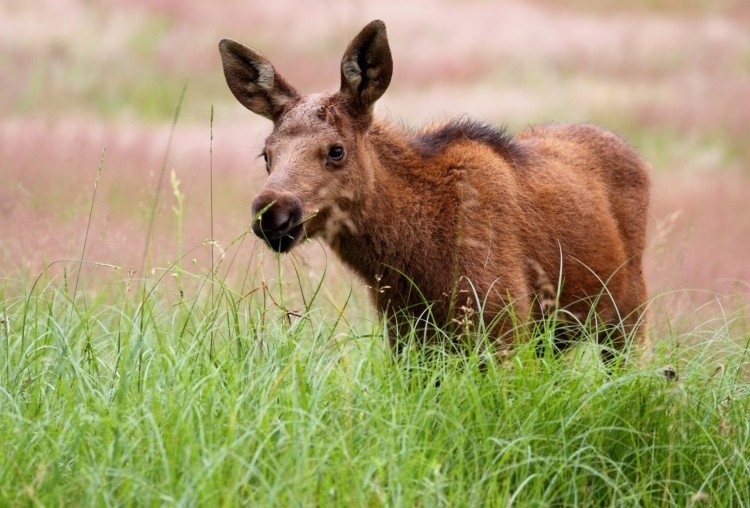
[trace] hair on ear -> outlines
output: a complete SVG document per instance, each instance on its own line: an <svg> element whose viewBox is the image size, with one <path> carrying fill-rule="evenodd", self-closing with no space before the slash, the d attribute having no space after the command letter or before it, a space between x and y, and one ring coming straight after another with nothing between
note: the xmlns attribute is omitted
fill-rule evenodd
<svg viewBox="0 0 750 508"><path fill-rule="evenodd" d="M285 106L291 101L299 97L298 92L277 73L270 61L256 51L232 40L223 39L219 44L225 78L230 89L239 102L255 113L275 121L281 114Z"/></svg>
<svg viewBox="0 0 750 508"><path fill-rule="evenodd" d="M370 115L374 104L383 94L389 86L392 76L393 66L391 52L388 42L385 24L380 20L375 20L366 25L352 41L344 53L341 63L341 86L340 93L345 97L356 112L361 115Z"/></svg>

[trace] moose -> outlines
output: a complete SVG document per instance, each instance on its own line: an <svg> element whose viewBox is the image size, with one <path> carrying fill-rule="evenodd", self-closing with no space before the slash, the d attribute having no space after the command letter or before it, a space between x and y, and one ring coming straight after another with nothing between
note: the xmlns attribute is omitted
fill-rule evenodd
<svg viewBox="0 0 750 508"><path fill-rule="evenodd" d="M262 54L228 38L219 43L225 78L232 93L244 107L274 122L263 151L268 177L252 204L253 232L275 251L284 253L307 239L321 237L368 286L379 314L389 322L428 322L439 329L449 329L465 319L480 319L498 346L511 349L523 324L543 320L552 308L567 320L595 317L600 341L608 340L601 356L607 361L630 340L644 339L644 303L648 295L642 269L650 185L649 170L634 149L616 134L590 124L530 126L514 137L505 130L464 117L415 131L374 117L374 103L384 94L392 79L393 63L384 23L378 19L366 25L347 47L341 62L339 91L300 95ZM568 332L556 334L555 345L560 351L576 339ZM398 349L400 324L392 325L391 344Z"/></svg>

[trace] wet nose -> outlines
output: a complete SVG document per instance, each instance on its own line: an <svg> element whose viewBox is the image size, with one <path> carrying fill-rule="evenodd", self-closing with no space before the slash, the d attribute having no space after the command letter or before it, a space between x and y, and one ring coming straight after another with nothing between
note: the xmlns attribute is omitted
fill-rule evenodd
<svg viewBox="0 0 750 508"><path fill-rule="evenodd" d="M287 193L264 191L253 200L252 211L254 219L252 229L257 236L269 242L285 237L300 223L302 216L302 204L294 195Z"/></svg>

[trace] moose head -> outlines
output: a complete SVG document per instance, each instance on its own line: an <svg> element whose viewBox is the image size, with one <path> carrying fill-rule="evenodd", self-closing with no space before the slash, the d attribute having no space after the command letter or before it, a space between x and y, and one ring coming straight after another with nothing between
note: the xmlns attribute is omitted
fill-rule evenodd
<svg viewBox="0 0 750 508"><path fill-rule="evenodd" d="M322 233L331 241L341 229L356 229L352 216L370 199L373 176L364 146L364 136L372 124L373 106L386 90L391 80L393 66L384 23L377 20L368 24L347 47L341 62L341 83L339 91L303 96L283 78L266 58L254 50L232 40L224 39L219 44L225 77L230 89L239 102L255 113L272 120L274 127L262 152L269 177L252 205L253 232L277 252L287 252L305 238L311 238Z"/></svg>

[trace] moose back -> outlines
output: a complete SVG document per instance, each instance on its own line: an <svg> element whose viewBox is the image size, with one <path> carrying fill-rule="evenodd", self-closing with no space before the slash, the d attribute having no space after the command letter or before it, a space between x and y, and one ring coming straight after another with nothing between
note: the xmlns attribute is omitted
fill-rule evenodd
<svg viewBox="0 0 750 508"><path fill-rule="evenodd" d="M374 117L372 108L390 84L393 65L384 22L376 20L364 27L347 48L341 62L339 91L302 95L286 81L262 54L227 38L219 43L226 82L240 104L274 122L263 151L269 177L252 205L253 231L277 252L287 252L306 238L320 237L367 283L382 317L414 323L423 319L445 328L469 315L480 315L500 343L511 343L515 324L545 317L542 300L554 298L556 308L577 319L593 318L616 348L621 348L629 336L643 336L643 308L647 295L642 266L649 195L649 172L635 150L615 134L589 124L533 126L514 136L488 125L463 118L414 132Z"/></svg>

